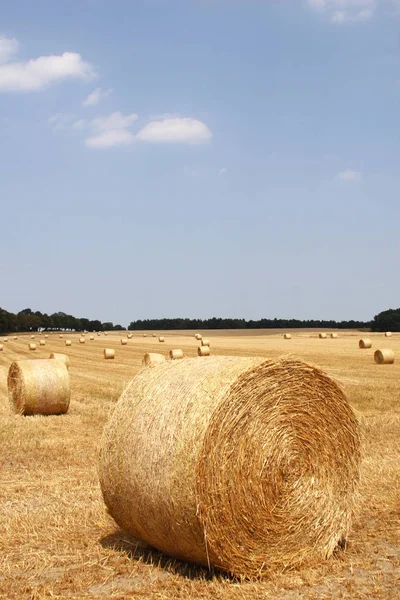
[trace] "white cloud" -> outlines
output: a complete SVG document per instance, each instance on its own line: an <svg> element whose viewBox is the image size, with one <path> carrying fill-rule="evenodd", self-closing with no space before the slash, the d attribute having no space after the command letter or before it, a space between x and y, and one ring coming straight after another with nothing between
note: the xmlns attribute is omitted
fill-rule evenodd
<svg viewBox="0 0 400 600"><path fill-rule="evenodd" d="M221 176L226 174L227 172L227 168L224 167L219 170L219 175L221 175Z"/></svg>
<svg viewBox="0 0 400 600"><path fill-rule="evenodd" d="M327 14L331 22L339 24L344 22L367 21L373 17L376 9L378 0L308 0L308 3L311 8L320 12Z"/></svg>
<svg viewBox="0 0 400 600"><path fill-rule="evenodd" d="M363 178L361 172L348 169L346 170L338 173L337 178L341 180L342 181L359 181Z"/></svg>
<svg viewBox="0 0 400 600"><path fill-rule="evenodd" d="M17 53L19 45L17 40L14 38L5 38L0 36L0 64L6 63L10 60L13 55Z"/></svg>
<svg viewBox="0 0 400 600"><path fill-rule="evenodd" d="M75 114L62 113L58 113L48 118L48 123L52 126L53 130L61 130L69 128L71 124L76 118Z"/></svg>
<svg viewBox="0 0 400 600"><path fill-rule="evenodd" d="M160 120L156 120L149 123L143 128L139 132L136 137L141 141L156 142L172 142L189 143L194 144L207 142L212 138L212 134L208 127L201 121L191 118L167 117Z"/></svg>
<svg viewBox="0 0 400 600"><path fill-rule="evenodd" d="M94 106L98 104L102 99L107 97L108 96L112 93L112 89L102 90L101 88L97 88L92 92L91 92L83 102L82 105L84 107Z"/></svg>
<svg viewBox="0 0 400 600"><path fill-rule="evenodd" d="M96 76L94 69L91 64L83 60L80 54L72 52L66 52L60 55L43 56L25 61L10 61L18 49L18 42L14 39L0 38L0 92L24 92L41 90L60 82L73 79L89 80Z"/></svg>
<svg viewBox="0 0 400 600"><path fill-rule="evenodd" d="M123 145L130 145L134 140L134 136L129 129L138 118L136 114L132 113L128 115L124 115L119 112L115 112L107 116L98 117L90 121L89 126L94 134L85 140L86 145L91 148L106 148Z"/></svg>
<svg viewBox="0 0 400 600"><path fill-rule="evenodd" d="M77 119L72 125L72 129L76 131L79 131L85 128L86 126L86 120L84 119Z"/></svg>

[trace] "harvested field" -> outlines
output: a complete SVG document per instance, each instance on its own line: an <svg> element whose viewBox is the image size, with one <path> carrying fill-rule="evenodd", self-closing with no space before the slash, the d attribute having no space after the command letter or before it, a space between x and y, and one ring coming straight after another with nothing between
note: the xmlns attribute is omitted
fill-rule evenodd
<svg viewBox="0 0 400 600"><path fill-rule="evenodd" d="M0 516L2 527L0 542L0 597L38 600L43 598L128 598L234 600L279 600L344 598L351 599L395 599L400 597L400 362L382 367L374 363L374 350L381 345L394 351L395 357L400 357L400 333L386 339L383 334L368 334L373 343L371 349L359 350L358 341L364 334L358 331L340 331L338 339L320 342L317 331L291 330L290 346L282 337L286 330L243 331L203 332L210 339L214 355L259 356L275 359L280 356L297 357L320 367L342 386L360 422L363 439L362 483L358 510L346 549L329 560L288 572L275 571L263 581L237 581L224 574L180 562L153 550L120 530L106 512L98 484L97 460L102 430L122 390L139 370L145 352L161 352L158 338L135 331L129 345L121 346L119 334L108 332L107 347L117 349L114 361L104 361L104 339L97 337L89 344L79 344L79 335L67 334L74 341L70 348L57 335L49 336L45 347L38 346L35 354L28 350L30 335L19 335L18 340L9 339L0 356L0 438L2 450L0 461ZM67 415L24 417L14 415L8 407L7 376L9 365L15 360L47 358L52 351L70 356L71 402ZM181 348L187 357L197 357L198 345L192 332L169 332L161 351L166 357L173 348Z"/></svg>

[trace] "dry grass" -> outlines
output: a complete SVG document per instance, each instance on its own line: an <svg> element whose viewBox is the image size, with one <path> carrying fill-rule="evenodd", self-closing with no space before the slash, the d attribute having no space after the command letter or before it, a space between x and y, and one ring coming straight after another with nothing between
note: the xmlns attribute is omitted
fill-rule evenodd
<svg viewBox="0 0 400 600"><path fill-rule="evenodd" d="M9 411L6 384L8 366L18 358L33 358L28 349L29 336L20 335L17 341L9 340L0 356L0 516L2 527L0 542L0 598L37 600L46 598L128 598L232 600L363 599L399 599L400 532L400 361L384 367L374 364L373 349L359 352L360 332L341 332L338 339L321 344L306 331L292 331L290 349L282 336L283 331L207 332L212 342L214 355L221 354L275 358L290 351L293 355L320 366L342 385L361 423L364 450L360 503L346 551L323 563L287 573L276 572L263 582L238 582L226 576L172 560L118 530L104 509L97 478L97 456L102 430L123 388L140 368L144 352L159 352L159 341L135 333L128 346L119 346L119 337L110 333L106 342L113 348L118 343L118 353L113 361L104 361L102 336L84 347L75 342L68 350L56 335L49 336L46 348L37 348L34 358L47 358L50 352L68 353L71 359L71 403L68 415L44 417L18 417ZM193 332L171 332L166 339L164 352L180 346L188 357L198 354ZM383 344L400 356L400 334L395 334ZM384 335L372 334L373 347L381 346Z"/></svg>

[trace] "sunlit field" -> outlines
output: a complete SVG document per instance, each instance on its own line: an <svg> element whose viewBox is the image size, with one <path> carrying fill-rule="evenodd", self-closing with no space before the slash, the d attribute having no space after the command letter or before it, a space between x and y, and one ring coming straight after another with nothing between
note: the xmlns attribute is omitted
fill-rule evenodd
<svg viewBox="0 0 400 600"><path fill-rule="evenodd" d="M346 551L325 562L288 572L274 572L269 579L254 582L235 580L226 575L176 561L152 549L120 531L106 512L98 484L97 457L103 428L123 389L141 368L144 352L160 352L166 355L170 349L181 348L187 357L197 356L197 344L191 332L145 332L136 332L125 347L119 341L127 333L111 332L79 344L79 334L48 335L45 346L39 346L40 333L32 341L30 335L9 336L0 355L0 562L0 597L5 598L132 598L254 599L340 598L363 599L400 598L400 333L386 339L383 334L362 334L356 331L338 331L338 339L319 339L317 330L289 330L293 338L285 341L282 330L235 331L202 331L211 341L211 354L276 357L291 355L322 368L343 387L360 422L363 440L362 485L358 509ZM71 403L67 415L43 417L17 417L10 410L7 391L7 370L14 360L47 358L52 351L70 355ZM392 348L396 354L393 365L375 365L373 355L377 348ZM372 339L372 349L359 350L357 340L366 335ZM103 348L115 348L115 360L104 360ZM28 351L30 341L37 342L37 351ZM165 336L165 343L158 343L158 334ZM72 347L65 347L65 339L72 339Z"/></svg>

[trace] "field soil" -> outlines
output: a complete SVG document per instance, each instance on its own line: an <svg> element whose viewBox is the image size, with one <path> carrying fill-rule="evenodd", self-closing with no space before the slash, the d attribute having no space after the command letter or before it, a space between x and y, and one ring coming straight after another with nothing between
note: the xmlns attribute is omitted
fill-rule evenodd
<svg viewBox="0 0 400 600"><path fill-rule="evenodd" d="M36 334L37 351L29 352L30 335L9 336L0 355L0 599L125 599L130 598L169 599L245 600L350 599L400 599L400 333L386 339L383 334L368 334L372 340L372 349L360 350L357 341L366 334L358 331L338 331L338 339L318 339L318 330L290 330L292 340L283 339L284 330L207 331L202 334L211 340L211 353L219 355L262 356L269 358L288 356L297 357L323 369L342 386L360 423L363 443L362 479L359 503L347 548L328 561L286 572L275 571L263 581L238 581L224 574L182 563L160 553L120 530L106 512L99 487L97 472L98 454L103 429L123 389L141 368L144 352L160 352L166 355L171 348L182 348L186 356L197 356L197 343L192 332L149 332L135 332L127 346L121 346L119 339L127 333L111 332L79 345L79 334L49 335L44 346L39 346L40 334ZM71 401L68 415L46 417L23 417L12 413L8 402L7 375L10 364L15 360L47 358L52 351L70 355ZM372 355L377 348L392 348L397 359L393 365L375 365ZM103 360L103 348L115 348L115 360ZM158 335L165 336L165 343L158 343ZM71 347L65 347L65 339L72 339Z"/></svg>

